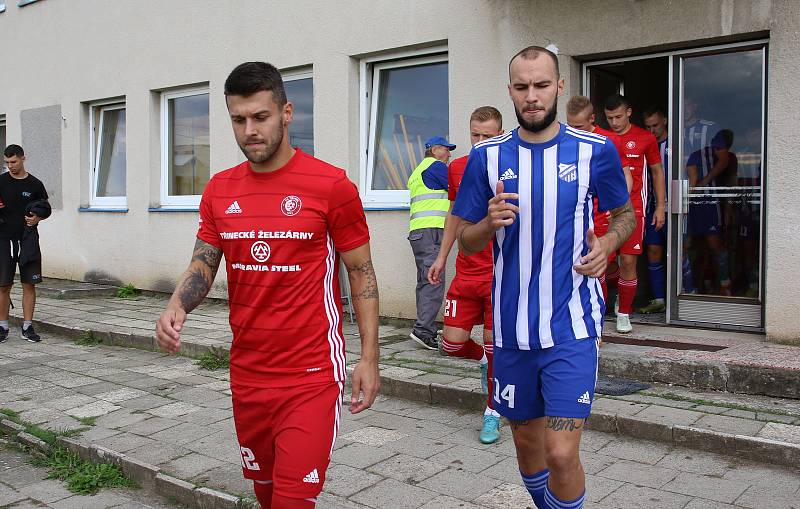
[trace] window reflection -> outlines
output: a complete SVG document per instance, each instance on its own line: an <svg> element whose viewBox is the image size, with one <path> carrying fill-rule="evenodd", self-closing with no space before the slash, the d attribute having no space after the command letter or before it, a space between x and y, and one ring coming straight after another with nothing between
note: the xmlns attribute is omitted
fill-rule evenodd
<svg viewBox="0 0 800 509"><path fill-rule="evenodd" d="M449 122L448 93L448 66L446 62L414 66L376 69L375 77L379 82L375 131L375 143L371 151L373 162L372 190L405 190L410 173L424 157L424 140L435 135L448 136Z"/></svg>
<svg viewBox="0 0 800 509"><path fill-rule="evenodd" d="M169 195L201 195L210 177L209 109L209 94L200 94L169 99L169 138L170 142Z"/></svg>
<svg viewBox="0 0 800 509"><path fill-rule="evenodd" d="M683 104L683 168L690 187L688 214L683 226L682 293L759 298L762 136L763 124L763 50L753 50L688 58L684 59Z"/></svg>
<svg viewBox="0 0 800 509"><path fill-rule="evenodd" d="M302 78L304 79L286 80L284 85L287 98L293 105L293 119L289 127L290 145L299 148L307 154L314 155L313 105L313 78Z"/></svg>
<svg viewBox="0 0 800 509"><path fill-rule="evenodd" d="M126 192L126 109L118 109L103 110L100 133L97 142L99 157L97 163L97 178L96 197L114 197L125 196Z"/></svg>

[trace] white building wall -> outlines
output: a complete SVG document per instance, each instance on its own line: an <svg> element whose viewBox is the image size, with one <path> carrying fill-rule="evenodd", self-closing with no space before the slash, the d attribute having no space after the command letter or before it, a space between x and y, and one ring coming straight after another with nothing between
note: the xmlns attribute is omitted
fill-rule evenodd
<svg viewBox="0 0 800 509"><path fill-rule="evenodd" d="M41 226L46 276L79 279L106 277L152 289L169 290L189 260L198 214L191 212L148 212L159 203L160 161L159 90L207 82L210 88L211 171L227 168L242 160L230 128L221 87L230 69L244 60L266 60L281 68L313 66L315 98L315 155L345 169L358 182L360 154L360 112L359 58L405 49L447 45L449 57L450 135L459 146L456 156L464 155L468 146L467 118L473 108L487 103L499 107L509 128L516 124L506 89L508 58L527 44L557 44L568 95L580 91L580 57L696 45L700 41L770 36L770 71L786 80L798 68L797 3L790 0L625 0L581 1L507 0L313 1L127 0L42 0L21 9L11 0L0 17L0 61L5 62L0 83L0 114L6 115L9 144L20 140L20 111L59 104L65 121L62 127L63 208ZM87 101L121 96L127 101L127 183L129 211L125 214L77 212L89 199ZM414 317L414 263L407 240L407 212L398 211L367 212L381 291L381 313L392 316ZM798 187L792 145L779 141L775 131L793 116L784 106L791 92L770 80L771 145L769 154L770 228L798 209L779 193ZM800 327L786 306L788 288L800 287L800 275L787 286L785 270L776 278L780 252L799 252L799 241L786 234L777 240L770 229L768 243L778 242L782 250L768 250L767 330L776 337L800 336ZM222 273L214 293L225 291Z"/></svg>

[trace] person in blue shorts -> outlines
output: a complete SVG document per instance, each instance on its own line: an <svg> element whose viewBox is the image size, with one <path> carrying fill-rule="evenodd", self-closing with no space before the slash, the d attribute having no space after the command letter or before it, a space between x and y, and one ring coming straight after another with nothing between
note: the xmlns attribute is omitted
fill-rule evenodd
<svg viewBox="0 0 800 509"><path fill-rule="evenodd" d="M585 501L585 477L578 453L581 435L592 406L598 366L598 339L601 335L605 304L598 278L605 272L609 254L617 250L637 226L617 149L605 137L574 129L556 121L557 99L563 94L564 80L560 78L556 54L544 48L533 45L518 52L509 62L509 91L520 126L506 134L473 146L452 214L462 219L457 234L460 250L468 256L482 251L493 239L494 269L493 292L494 367L493 394L496 410L510 421L522 480L538 508L580 509ZM601 239L593 233L593 199L596 195L600 211L611 211L609 230Z"/></svg>
<svg viewBox="0 0 800 509"><path fill-rule="evenodd" d="M666 310L665 294L666 290L666 272L664 260L664 253L667 243L667 225L657 230L653 221L653 215L656 204L654 193L651 193L647 204L644 239L648 261L648 270L650 278L650 286L653 299L645 306L636 310L641 313L660 313ZM668 140L667 117L659 107L650 107L643 114L645 128L653 134L658 141L664 176L665 202L668 202ZM651 189L654 187L649 183ZM648 175L652 178L652 174Z"/></svg>

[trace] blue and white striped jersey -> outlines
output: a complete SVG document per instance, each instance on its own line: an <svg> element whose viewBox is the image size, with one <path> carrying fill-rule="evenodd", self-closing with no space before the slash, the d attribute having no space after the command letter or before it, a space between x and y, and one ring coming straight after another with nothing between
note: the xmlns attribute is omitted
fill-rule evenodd
<svg viewBox="0 0 800 509"><path fill-rule="evenodd" d="M504 192L519 193L520 213L513 224L497 231L495 235L493 297L494 321L494 342L497 347L524 350L547 348L564 341L600 336L605 306L599 281L578 274L573 267L589 251L585 238L588 229L593 227L592 198L597 196L600 210L604 211L623 206L629 198L619 156L613 144L604 137L561 125L559 134L547 143L531 144L521 139L516 130L478 144L472 150L452 213L474 223L481 221L488 213L488 200L495 195L497 182L504 182Z"/></svg>

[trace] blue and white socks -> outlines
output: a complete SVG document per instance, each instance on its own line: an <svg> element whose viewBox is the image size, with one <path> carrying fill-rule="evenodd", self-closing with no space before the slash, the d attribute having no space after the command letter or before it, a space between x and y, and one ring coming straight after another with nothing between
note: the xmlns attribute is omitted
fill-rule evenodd
<svg viewBox="0 0 800 509"><path fill-rule="evenodd" d="M546 469L535 474L527 475L520 471L521 477L535 504L538 509L582 509L585 497L585 491L576 499L569 501L563 501L559 499L548 488L549 470Z"/></svg>

